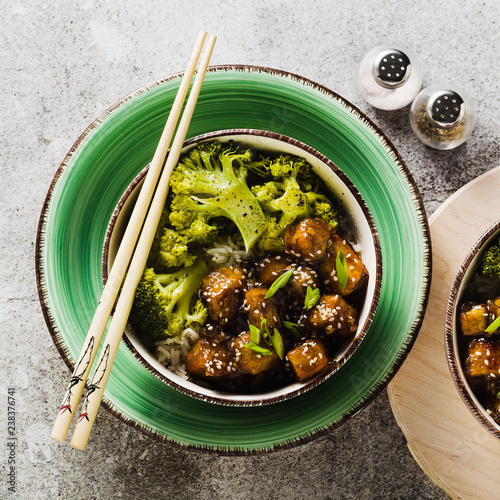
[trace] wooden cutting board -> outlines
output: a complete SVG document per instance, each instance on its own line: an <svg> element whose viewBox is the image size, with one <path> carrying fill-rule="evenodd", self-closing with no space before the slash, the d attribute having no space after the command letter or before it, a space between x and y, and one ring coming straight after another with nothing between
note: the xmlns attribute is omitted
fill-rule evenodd
<svg viewBox="0 0 500 500"><path fill-rule="evenodd" d="M442 204L429 220L431 233L433 263L432 280L427 310L419 335L407 359L388 387L389 400L396 420L406 437L410 451L419 465L430 478L449 495L456 499L473 499L484 500L500 498L500 440L485 430L470 412L457 391L447 363L444 338L446 308L449 294L455 277L470 248L490 226L500 218L500 166L467 184Z"/></svg>

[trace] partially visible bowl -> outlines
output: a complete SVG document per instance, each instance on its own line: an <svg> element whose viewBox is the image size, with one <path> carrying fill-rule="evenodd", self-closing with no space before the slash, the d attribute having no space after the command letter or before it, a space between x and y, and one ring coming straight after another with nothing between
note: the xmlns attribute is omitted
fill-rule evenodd
<svg viewBox="0 0 500 500"><path fill-rule="evenodd" d="M500 237L500 220L487 230L472 247L463 262L455 278L450 294L447 306L445 328L445 340L447 357L452 376L458 391L467 407L477 420L492 434L500 439L500 425L495 421L490 412L480 400L479 393L473 390L466 375L465 359L467 352L467 341L462 333L460 322L460 309L464 302L471 301L481 303L489 294L489 288L492 284L483 283L483 279L478 275L483 255L494 241ZM498 386L500 391L500 372L493 375L493 380L498 380ZM479 339L486 336L479 334L474 338ZM498 294L499 289L493 291ZM486 366L490 362L486 360ZM477 351L476 356L481 352ZM495 295L492 299L500 295Z"/></svg>
<svg viewBox="0 0 500 500"><path fill-rule="evenodd" d="M285 400L303 393L321 383L342 367L352 355L365 337L375 314L379 300L382 280L382 256L379 238L372 215L361 195L346 175L330 160L314 149L292 138L279 134L265 131L249 129L234 129L213 132L192 138L185 143L182 154L186 153L198 143L211 140L240 142L256 150L287 153L303 157L312 165L313 169L324 181L329 189L342 204L352 223L353 240L362 248L363 261L369 273L365 299L359 315L358 328L353 341L337 357L338 362L326 371L304 382L297 382L275 390L250 394L237 394L208 388L192 379L185 379L165 367L146 346L129 325L124 332L125 343L143 365L158 378L179 391L201 400L221 404L239 406L250 406L267 404ZM137 175L127 188L115 209L108 227L104 245L102 267L104 281L106 281L147 169L147 167Z"/></svg>

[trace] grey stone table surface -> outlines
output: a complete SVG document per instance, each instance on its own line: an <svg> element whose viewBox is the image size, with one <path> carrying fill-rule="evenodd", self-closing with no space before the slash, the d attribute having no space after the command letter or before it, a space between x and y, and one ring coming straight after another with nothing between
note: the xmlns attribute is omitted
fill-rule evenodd
<svg viewBox="0 0 500 500"><path fill-rule="evenodd" d="M94 119L121 97L154 80L183 70L192 44L201 28L219 36L211 64L252 64L282 69L314 80L339 93L361 109L384 130L404 158L418 186L428 215L461 186L500 164L499 36L500 3L495 0L385 0L293 1L267 0L226 1L71 0L51 3L32 0L13 2L1 0L0 61L0 138L1 177L0 204L0 326L2 349L0 360L0 427L1 497L30 499L135 498L219 499L278 498L351 499L441 499L447 496L422 472L409 453L404 436L393 418L385 391L354 418L329 435L290 450L254 457L221 457L196 454L156 442L135 431L105 411L100 411L86 452L80 452L49 437L68 372L49 335L39 303L34 272L35 237L42 204L56 170L75 140ZM365 103L356 85L356 67L363 54L373 46L386 43L412 48L423 64L425 86L438 81L453 81L466 89L478 105L478 121L472 137L455 151L441 152L427 148L411 133L407 108L393 112L381 112ZM7 491L7 388L16 387L16 493Z"/></svg>

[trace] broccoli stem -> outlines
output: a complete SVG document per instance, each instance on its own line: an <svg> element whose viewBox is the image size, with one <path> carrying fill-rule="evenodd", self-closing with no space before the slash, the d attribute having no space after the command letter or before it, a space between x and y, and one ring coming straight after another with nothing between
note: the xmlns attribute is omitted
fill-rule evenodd
<svg viewBox="0 0 500 500"><path fill-rule="evenodd" d="M224 192L224 200L218 197L214 198L195 198L198 202L218 207L222 215L233 221L241 234L247 251L247 253L262 234L266 226L266 220L259 202L255 196L245 184L240 183L229 187Z"/></svg>

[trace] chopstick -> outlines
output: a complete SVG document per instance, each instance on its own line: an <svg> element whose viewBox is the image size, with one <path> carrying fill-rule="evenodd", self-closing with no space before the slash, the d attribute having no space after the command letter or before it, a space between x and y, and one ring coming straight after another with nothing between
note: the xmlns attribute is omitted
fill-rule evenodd
<svg viewBox="0 0 500 500"><path fill-rule="evenodd" d="M128 318L134 299L136 289L142 276L162 211L164 207L167 195L170 175L178 161L200 91L213 49L216 40L216 36L211 36L208 41L194 82L169 153L148 212L121 291L118 298L113 316L97 362L96 368L85 399L82 408L70 445L79 450L85 449L104 391Z"/></svg>
<svg viewBox="0 0 500 500"><path fill-rule="evenodd" d="M216 40L215 36L210 36L201 62L166 162L165 159L199 58L207 35L206 31L201 31L199 35L147 174L95 313L74 370L52 432L51 437L59 442L65 440L73 417L115 302L116 306L86 398L71 443L73 447L83 450L86 445L104 390L132 305L136 289L142 275L167 194L170 175L178 160L194 109Z"/></svg>

